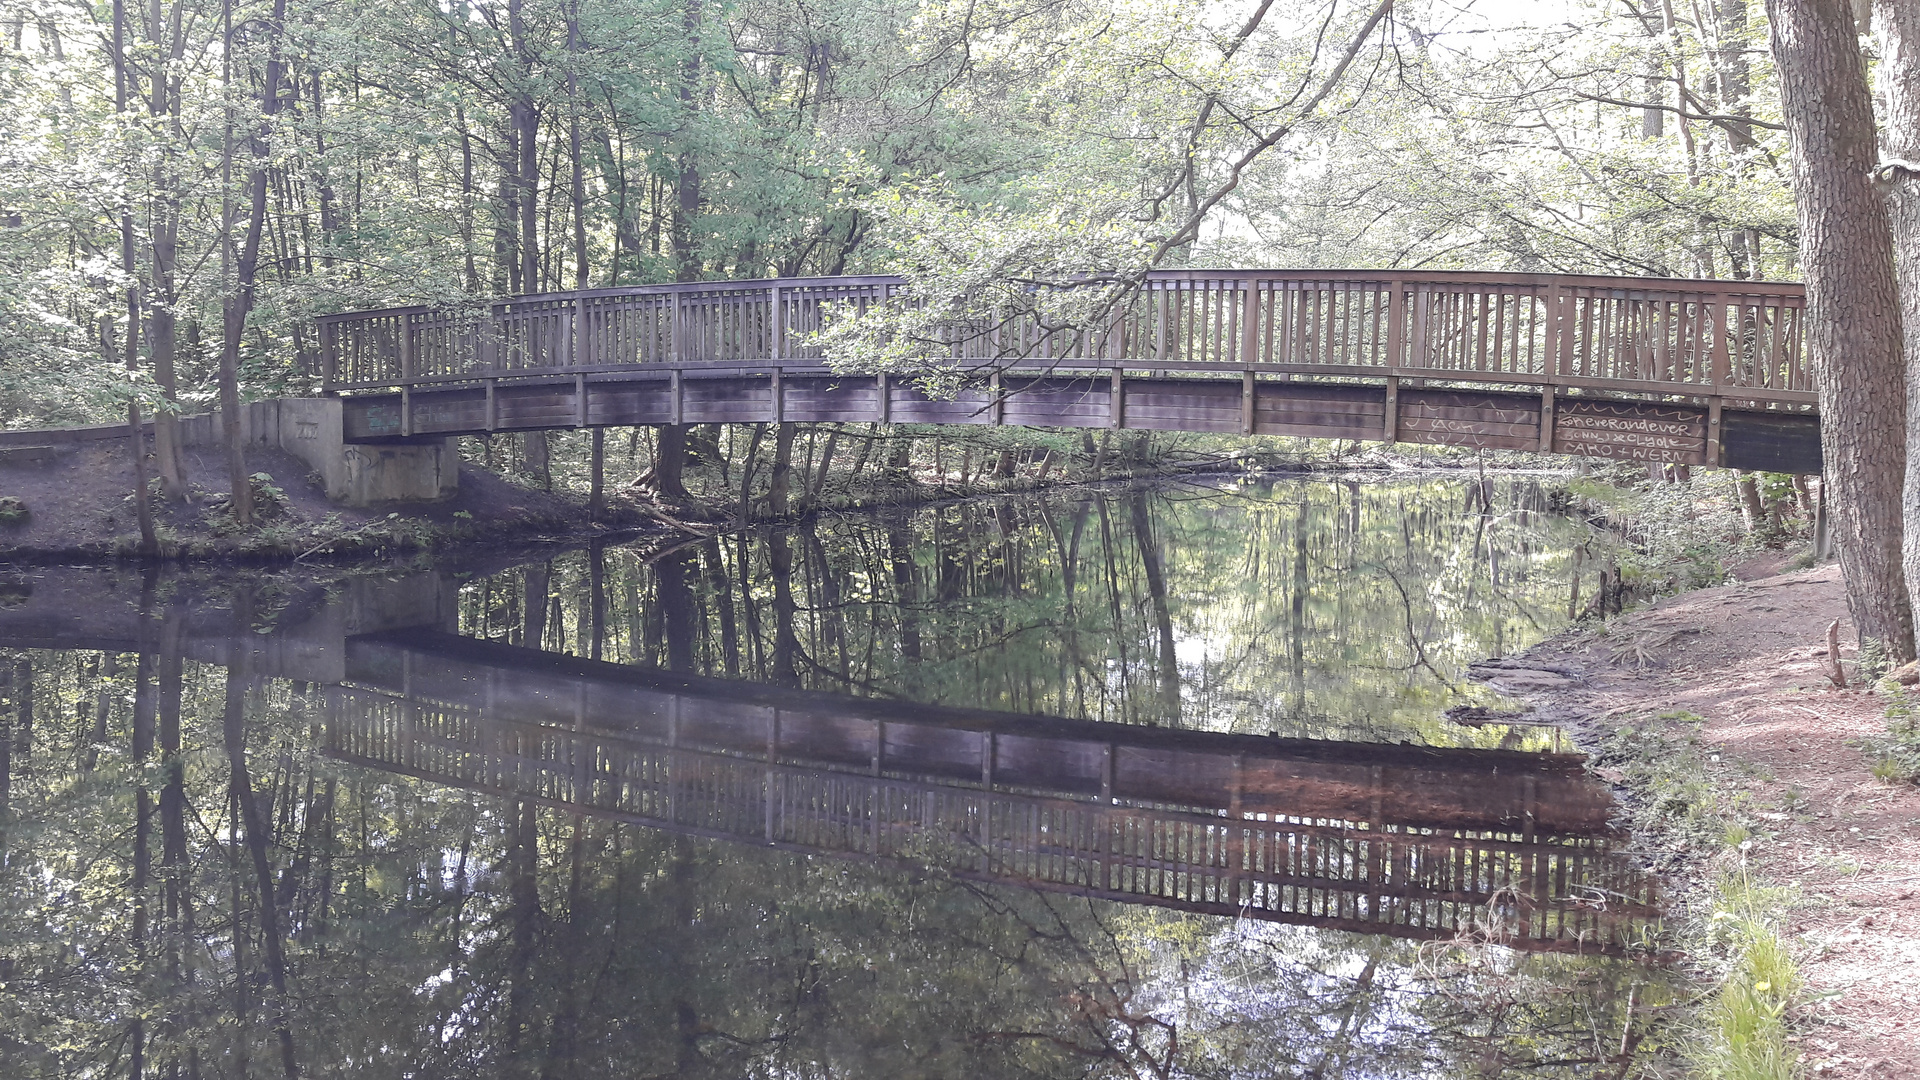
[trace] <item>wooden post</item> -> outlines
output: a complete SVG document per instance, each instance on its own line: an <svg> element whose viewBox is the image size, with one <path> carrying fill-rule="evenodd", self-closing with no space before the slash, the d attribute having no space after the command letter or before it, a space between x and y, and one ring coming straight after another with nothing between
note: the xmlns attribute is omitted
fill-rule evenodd
<svg viewBox="0 0 1920 1080"><path fill-rule="evenodd" d="M881 372L876 377L876 422L884 424L890 423L890 390L888 374Z"/></svg>
<svg viewBox="0 0 1920 1080"><path fill-rule="evenodd" d="M413 379L416 375L417 359L413 340L410 315L403 313L396 318L398 324L400 373L402 381Z"/></svg>
<svg viewBox="0 0 1920 1080"><path fill-rule="evenodd" d="M1721 436L1723 399L1717 395L1709 398L1706 440L1706 467L1713 470L1721 467L1723 460L1722 440Z"/></svg>
<svg viewBox="0 0 1920 1080"><path fill-rule="evenodd" d="M1169 315L1170 307L1169 290L1165 288L1155 290L1157 297L1157 313L1154 358L1163 361L1168 358L1169 338Z"/></svg>
<svg viewBox="0 0 1920 1080"><path fill-rule="evenodd" d="M1383 425L1383 441L1389 443L1397 443L1397 420L1399 377L1395 375L1389 375L1386 379L1386 392Z"/></svg>
<svg viewBox="0 0 1920 1080"><path fill-rule="evenodd" d="M769 288L770 309L769 313L770 357L775 360L783 359L785 321L781 298L781 289L777 285Z"/></svg>
<svg viewBox="0 0 1920 1080"><path fill-rule="evenodd" d="M605 427L593 427L591 435L590 509L596 521L605 507L604 490L605 437Z"/></svg>
<svg viewBox="0 0 1920 1080"><path fill-rule="evenodd" d="M1244 756L1237 753L1232 757L1232 784L1230 794L1228 834L1226 848L1227 868L1226 885L1228 902L1238 905L1240 901L1240 886L1243 866L1245 833L1243 803L1244 771Z"/></svg>
<svg viewBox="0 0 1920 1080"><path fill-rule="evenodd" d="M1407 358L1403 366L1417 368L1430 367L1429 344L1429 320L1432 294L1430 286L1422 285L1417 287L1413 298L1412 329Z"/></svg>
<svg viewBox="0 0 1920 1080"><path fill-rule="evenodd" d="M669 311L669 343L668 360L674 362L681 360L683 351L683 336L680 293L676 291L670 294Z"/></svg>
<svg viewBox="0 0 1920 1080"><path fill-rule="evenodd" d="M1114 791L1115 767L1115 749L1112 743L1103 744L1102 753L1102 800L1111 804Z"/></svg>
<svg viewBox="0 0 1920 1080"><path fill-rule="evenodd" d="M572 315L573 331L570 361L576 366L584 366L594 363L591 353L588 325L588 303L585 297L576 297Z"/></svg>
<svg viewBox="0 0 1920 1080"><path fill-rule="evenodd" d="M1555 387L1549 383L1542 389L1539 430L1539 448L1541 452L1549 452L1553 450L1555 426Z"/></svg>
<svg viewBox="0 0 1920 1080"><path fill-rule="evenodd" d="M1710 380L1716 390L1732 384L1730 365L1729 334L1727 326L1727 297L1723 294L1717 294L1701 304L1701 314L1711 328L1712 335Z"/></svg>
<svg viewBox="0 0 1920 1080"><path fill-rule="evenodd" d="M1543 375L1551 379L1567 374L1560 360L1561 351L1560 340L1560 313L1561 290L1559 284L1549 284L1542 300L1545 328L1545 353L1541 360Z"/></svg>
<svg viewBox="0 0 1920 1080"><path fill-rule="evenodd" d="M497 379L489 378L485 380L485 430L490 433L497 428L497 400L496 395Z"/></svg>
<svg viewBox="0 0 1920 1080"><path fill-rule="evenodd" d="M1257 281L1249 280L1245 282L1245 294L1241 324L1239 359L1244 364L1258 363L1259 290Z"/></svg>
<svg viewBox="0 0 1920 1080"><path fill-rule="evenodd" d="M1405 335L1406 320L1404 282L1398 278L1388 281L1389 297L1388 338L1384 352L1383 362L1390 372L1404 365Z"/></svg>
<svg viewBox="0 0 1920 1080"><path fill-rule="evenodd" d="M333 387L339 381L338 372L339 361L338 324L331 321L322 321L319 326L322 355L322 395L331 395L334 391Z"/></svg>
<svg viewBox="0 0 1920 1080"><path fill-rule="evenodd" d="M588 424L588 400L585 373L576 372L574 381L576 401L576 428L585 428Z"/></svg>
<svg viewBox="0 0 1920 1080"><path fill-rule="evenodd" d="M771 370L770 377L770 400L771 422L776 423L784 422L784 398L782 380L782 370L779 364L774 364Z"/></svg>
<svg viewBox="0 0 1920 1080"><path fill-rule="evenodd" d="M1004 424L1004 402L1001 372L997 369L991 373L989 389L990 399L988 413L990 425L996 425Z"/></svg>
<svg viewBox="0 0 1920 1080"><path fill-rule="evenodd" d="M410 393L410 386L404 384L401 389L401 433L404 438L412 435L412 413Z"/></svg>
<svg viewBox="0 0 1920 1080"><path fill-rule="evenodd" d="M1244 436L1253 434L1255 427L1255 371L1247 370L1242 373L1241 432Z"/></svg>
<svg viewBox="0 0 1920 1080"><path fill-rule="evenodd" d="M1831 554L1831 534L1827 503L1827 483L1823 474L1820 483L1820 492L1815 512L1813 546L1813 554L1816 562L1824 562Z"/></svg>
<svg viewBox="0 0 1920 1080"><path fill-rule="evenodd" d="M981 784L991 790L994 784L994 769L997 750L996 733L990 731L982 733L981 754Z"/></svg>
<svg viewBox="0 0 1920 1080"><path fill-rule="evenodd" d="M679 425L683 423L683 397L682 374L677 366L669 373L670 423L674 425Z"/></svg>
<svg viewBox="0 0 1920 1080"><path fill-rule="evenodd" d="M1118 429L1124 427L1124 367L1114 367L1111 371L1110 405L1108 427L1112 429Z"/></svg>

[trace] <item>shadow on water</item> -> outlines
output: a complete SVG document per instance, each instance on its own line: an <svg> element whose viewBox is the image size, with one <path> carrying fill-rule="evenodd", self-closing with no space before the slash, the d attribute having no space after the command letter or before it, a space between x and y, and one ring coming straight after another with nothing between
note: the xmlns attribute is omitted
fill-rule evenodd
<svg viewBox="0 0 1920 1080"><path fill-rule="evenodd" d="M9 1074L239 1075L347 1069L379 1075L1161 1076L1663 1075L1665 976L1633 959L1657 918L1653 883L1622 853L1608 793L1541 728L1446 724L1447 703L1486 700L1459 678L1466 661L1526 644L1565 623L1578 596L1579 534L1532 485L1422 481L1116 489L1061 499L1011 499L696 542L659 555L602 547L521 566L219 583L52 567L9 578L0 613L8 729L0 738L7 911L0 919L0 1058Z"/></svg>

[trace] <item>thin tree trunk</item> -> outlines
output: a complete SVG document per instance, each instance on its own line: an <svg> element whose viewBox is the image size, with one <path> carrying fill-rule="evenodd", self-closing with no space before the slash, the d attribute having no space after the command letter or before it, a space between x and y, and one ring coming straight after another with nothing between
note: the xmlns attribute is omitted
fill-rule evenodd
<svg viewBox="0 0 1920 1080"><path fill-rule="evenodd" d="M247 230L236 260L235 292L225 298L223 306L223 339L219 370L219 397L230 484L230 511L236 523L244 527L253 524L252 486L246 465L237 380L238 352L247 317L255 303L255 280L265 220L267 193L267 143L278 108L284 66L278 45L278 33L285 19L286 0L274 0L270 25L273 40L265 66L259 121L248 143L254 161L248 177L249 216ZM232 139L229 125L225 166L231 169ZM230 25L232 9L228 5L225 14ZM230 249L230 235L222 241Z"/></svg>
<svg viewBox="0 0 1920 1080"><path fill-rule="evenodd" d="M791 467L792 449L796 425L790 422L783 422L776 425L776 435L769 496L769 515L775 519L784 518L789 512L788 497L791 479Z"/></svg>
<svg viewBox="0 0 1920 1080"><path fill-rule="evenodd" d="M134 501L142 554L150 557L159 553L147 476L147 453L142 412L137 394L129 392L127 406L129 440L135 479ZM131 374L139 369L139 331L141 315L141 298L131 205L122 205L120 220L121 263L128 282L126 295L127 327L125 342L124 367ZM127 19L124 0L114 0L112 11L113 64L115 79L115 112L123 115L129 111L130 74L126 54ZM103 343L110 349L112 334L110 320L103 320Z"/></svg>
<svg viewBox="0 0 1920 1080"><path fill-rule="evenodd" d="M229 667L226 683L223 730L230 771L230 792L237 802L245 843L255 876L258 909L269 984L273 993L273 1020L284 1075L290 1079L298 1076L288 999L287 968L274 879L268 857L268 823L263 819L252 785L245 754L245 704L247 680L244 664L237 662Z"/></svg>
<svg viewBox="0 0 1920 1080"><path fill-rule="evenodd" d="M153 193L149 201L151 268L148 314L154 376L163 400L155 418L155 459L165 498L183 501L188 495L186 470L178 428L179 398L176 368L177 335L175 309L181 208L178 191L178 147L186 138L180 112L180 95L174 92L172 73L184 58L185 42L180 23L183 5L176 3L170 24L161 0L150 0L147 37L153 54L168 59L149 80L149 114L157 121L164 121L166 132L152 169Z"/></svg>
<svg viewBox="0 0 1920 1080"><path fill-rule="evenodd" d="M1891 233L1886 210L1871 184L1876 157L1873 111L1852 11L1846 0L1767 0L1773 47L1793 157L1793 181L1800 231L1800 259L1807 283L1808 343L1818 371L1822 444L1827 480L1833 485L1835 533L1853 621L1861 638L1882 640L1896 661L1914 656L1912 608L1902 564L1902 490L1906 468L1906 416L1902 352Z"/></svg>
<svg viewBox="0 0 1920 1080"><path fill-rule="evenodd" d="M605 442L605 429L601 427L594 427L591 436L591 445L590 510L595 521L601 517L605 509L604 488Z"/></svg>

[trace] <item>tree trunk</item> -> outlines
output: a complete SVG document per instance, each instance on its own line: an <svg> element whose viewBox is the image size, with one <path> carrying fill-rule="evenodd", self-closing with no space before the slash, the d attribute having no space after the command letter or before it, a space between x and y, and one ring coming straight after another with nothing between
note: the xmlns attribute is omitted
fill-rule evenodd
<svg viewBox="0 0 1920 1080"><path fill-rule="evenodd" d="M254 873L258 913L269 983L273 996L273 1022L284 1075L290 1079L298 1075L294 1041L290 1025L291 1008L288 1000L287 969L276 891L267 849L269 825L263 816L253 789L245 754L245 703L248 679L242 664L235 662L228 670L223 715L224 746L229 760L230 793L240 815L244 841Z"/></svg>
<svg viewBox="0 0 1920 1080"><path fill-rule="evenodd" d="M685 0L684 17L686 57L681 63L679 96L684 112L681 125L682 146L676 163L674 211L671 226L671 238L675 263L675 280L694 281L700 278L702 262L699 240L694 234L694 221L698 214L701 200L701 172L695 153L685 145L685 135L700 107L699 88L701 73L699 47L701 26L703 18L701 0Z"/></svg>
<svg viewBox="0 0 1920 1080"><path fill-rule="evenodd" d="M1876 173L1877 184L1888 191L1888 208L1897 264L1897 284L1905 328L1904 360L1907 382L1908 416L1914 416L1920 399L1920 8L1910 0L1876 0L1875 11L1883 43L1880 72L1886 105L1885 154L1888 164ZM1905 575L1911 603L1920 606L1914 591L1920 584L1920 431L1907 427L1907 472L1905 482Z"/></svg>
<svg viewBox="0 0 1920 1080"><path fill-rule="evenodd" d="M1146 579L1159 641L1158 656L1158 679L1164 719L1177 726L1181 718L1181 694L1175 636L1171 618L1168 591L1160 553L1152 528L1144 493L1136 489L1129 497L1130 516Z"/></svg>
<svg viewBox="0 0 1920 1080"><path fill-rule="evenodd" d="M605 508L604 487L605 443L605 429L601 427L592 428L591 440L590 485L590 510L595 521L599 520Z"/></svg>
<svg viewBox="0 0 1920 1080"><path fill-rule="evenodd" d="M1891 234L1886 209L1873 190L1871 174L1876 162L1873 111L1851 8L1845 0L1768 0L1774 52L1793 157L1793 180L1800 231L1800 257L1806 280L1809 348L1818 371L1823 456L1834 495L1834 524L1852 617L1861 639L1879 639L1901 663L1914 656L1912 609L1902 565L1902 489L1906 466L1905 398L1894 389L1904 385Z"/></svg>
<svg viewBox="0 0 1920 1080"><path fill-rule="evenodd" d="M777 424L769 494L769 516L776 519L787 517L789 511L789 492L791 484L791 467L792 449L796 425L790 421Z"/></svg>
<svg viewBox="0 0 1920 1080"><path fill-rule="evenodd" d="M181 209L178 191L178 147L186 138L180 114L180 95L173 93L172 72L185 56L184 35L179 28L179 7L171 27L158 0L149 7L147 35L151 51L171 62L159 66L149 83L149 116L165 122L167 137L162 140L152 170L153 192L149 200L151 266L148 293L149 338L155 380L163 400L155 416L155 460L164 496L173 501L187 498L187 476L177 423L179 400L175 361L177 346L175 306Z"/></svg>
<svg viewBox="0 0 1920 1080"><path fill-rule="evenodd" d="M224 298L222 348L218 373L220 409L230 482L230 512L236 524L250 527L254 518L250 477L246 467L237 378L238 354L247 316L254 305L256 272L265 222L267 194L267 142L278 107L284 67L276 37L266 60L259 120L249 140L249 150L254 160L248 175L248 227L236 261L235 291ZM270 26L276 36L285 18L286 0L274 0ZM224 166L230 171L232 150L231 129L229 125ZM227 226L223 226L223 245L231 250L231 236ZM232 222L230 210L223 220Z"/></svg>
<svg viewBox="0 0 1920 1080"><path fill-rule="evenodd" d="M687 425L663 425L658 430L658 442L651 486L655 494L664 501L677 504L691 503L692 499L684 485L684 470L687 442Z"/></svg>
<svg viewBox="0 0 1920 1080"><path fill-rule="evenodd" d="M149 557L159 554L147 477L147 453L143 419L138 394L129 392L127 406L130 447L134 469L136 518L141 537L140 552ZM131 205L122 205L119 224L122 268L129 284L126 293L127 327L125 338L124 368L130 373L138 370L141 301ZM129 112L130 72L126 56L128 22L124 0L114 0L112 7L112 37L116 114ZM103 319L103 344L110 348L113 335L110 317Z"/></svg>

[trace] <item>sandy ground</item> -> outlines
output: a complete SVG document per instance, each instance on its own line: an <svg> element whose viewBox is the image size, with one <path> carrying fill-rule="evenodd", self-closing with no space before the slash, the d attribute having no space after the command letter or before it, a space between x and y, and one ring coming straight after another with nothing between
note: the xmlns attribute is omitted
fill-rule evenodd
<svg viewBox="0 0 1920 1080"><path fill-rule="evenodd" d="M1557 685L1549 675L1518 689L1574 723L1610 729L1607 716L1684 709L1704 717L1703 739L1714 755L1715 780L1745 785L1759 823L1750 862L1763 882L1796 886L1801 898L1788 917L1789 939L1812 999L1794 1019L1807 1076L1837 1078L1920 1077L1920 786L1882 782L1871 774L1869 757L1849 741L1883 732L1885 703L1873 691L1835 689L1825 675L1825 632L1832 619L1841 620L1842 655L1852 657L1854 640L1837 567L1830 565L1685 594L1615 620L1605 635L1555 638L1526 657L1586 675Z"/></svg>

